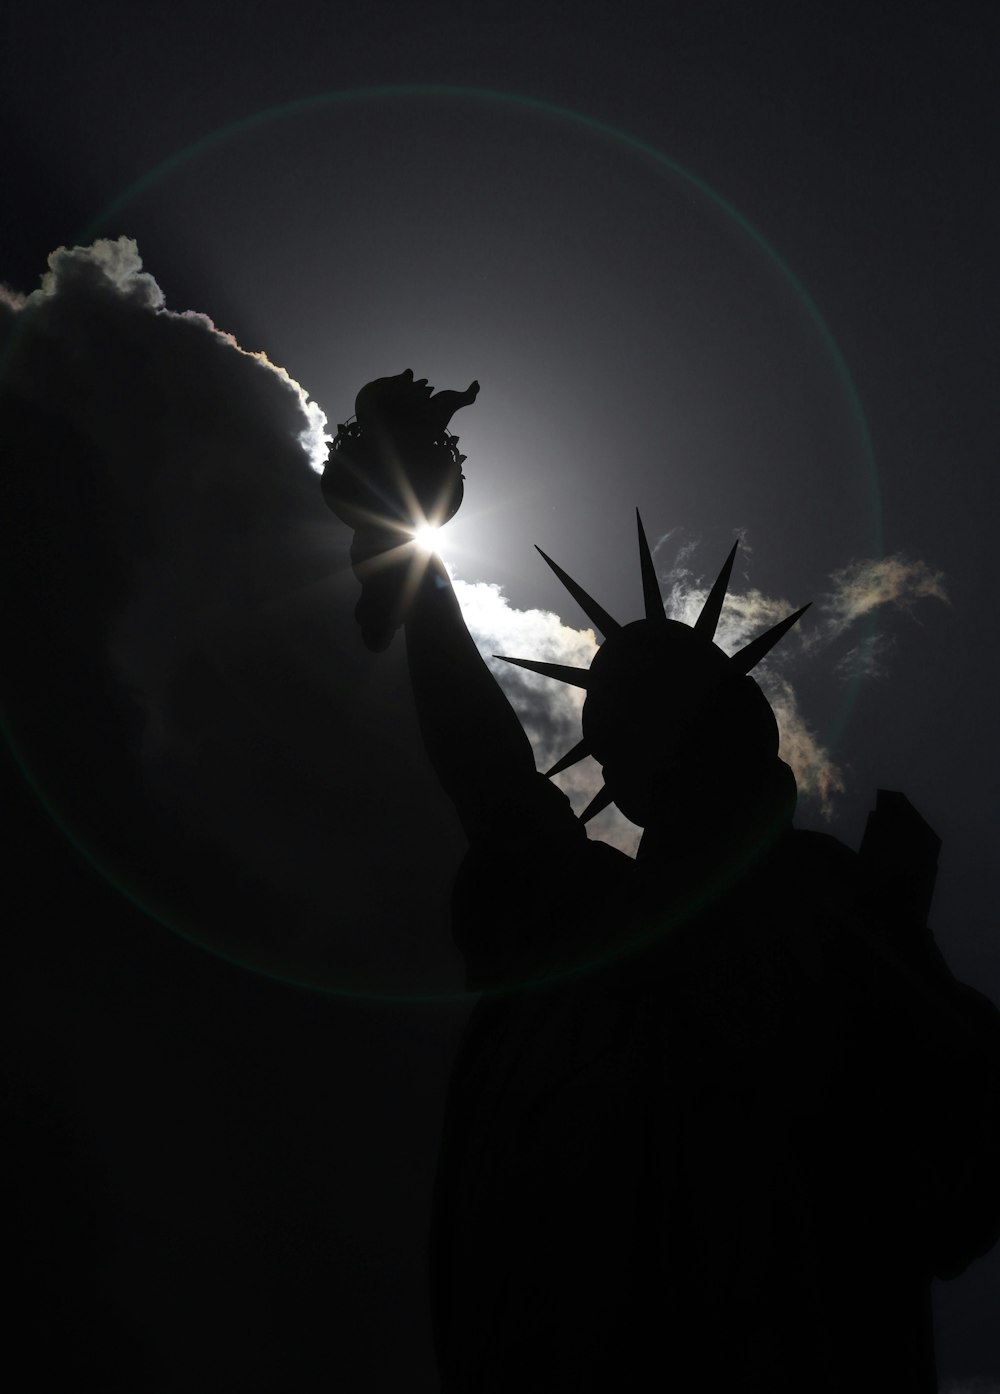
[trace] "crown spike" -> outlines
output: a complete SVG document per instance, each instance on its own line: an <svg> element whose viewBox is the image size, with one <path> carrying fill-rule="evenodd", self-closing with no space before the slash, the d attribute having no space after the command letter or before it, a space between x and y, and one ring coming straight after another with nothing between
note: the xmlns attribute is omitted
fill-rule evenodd
<svg viewBox="0 0 1000 1394"><path fill-rule="evenodd" d="M661 594L651 554L638 508L636 514L645 615L646 620L656 623L662 622L666 618Z"/></svg>
<svg viewBox="0 0 1000 1394"><path fill-rule="evenodd" d="M590 678L590 670L555 663L516 658L496 654L492 656L501 661L507 662L548 677L583 688L588 686Z"/></svg>
<svg viewBox="0 0 1000 1394"><path fill-rule="evenodd" d="M752 641L736 654L732 655L730 661L740 673L745 674L755 667L801 617L810 606L810 602Z"/></svg>
<svg viewBox="0 0 1000 1394"><path fill-rule="evenodd" d="M601 788L579 816L580 822L585 823L589 821L613 802L613 796L605 784Z"/></svg>
<svg viewBox="0 0 1000 1394"><path fill-rule="evenodd" d="M739 539L737 539L715 581L694 626L695 632L700 636L710 641L714 639L722 607L727 591L736 553L739 545Z"/></svg>
<svg viewBox="0 0 1000 1394"><path fill-rule="evenodd" d="M618 631L621 627L591 596L536 545L536 549L580 606L599 632L606 638L612 633Z"/></svg>
<svg viewBox="0 0 1000 1394"><path fill-rule="evenodd" d="M547 778L550 778L575 764L590 754L590 749L586 740L581 740L562 756L550 769L545 772Z"/></svg>

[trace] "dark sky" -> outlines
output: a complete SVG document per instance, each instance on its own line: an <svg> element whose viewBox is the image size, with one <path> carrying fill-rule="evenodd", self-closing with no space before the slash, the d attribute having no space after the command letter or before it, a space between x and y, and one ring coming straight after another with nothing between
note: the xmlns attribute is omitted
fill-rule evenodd
<svg viewBox="0 0 1000 1394"><path fill-rule="evenodd" d="M995 81L974 6L360 6L242 3L13 11L0 22L5 179L0 281L28 295L58 247L113 238L111 249L56 261L46 297L2 312L5 501L22 521L6 557L15 603L3 704L11 732L12 1080L27 1261L19 1322L36 1350L39 1386L87 1373L109 1391L433 1390L422 1261L448 1065L469 1006L447 924L448 886L463 846L451 809L430 782L406 690L401 643L377 658L360 650L345 530L325 509L299 433L309 423L297 383L335 428L368 378L410 367L442 388L482 381L480 400L453 422L466 452L466 504L441 543L480 638L538 658L585 651L584 622L532 549L541 544L623 621L640 613L633 508L640 506L672 611L686 619L738 533L744 540L722 636L733 643L811 598L814 608L761 680L775 703L802 792L798 821L857 844L877 787L903 789L944 840L932 926L957 976L1000 999L991 858L996 839L992 520L997 516ZM1000 1264L995 1253L937 1294L941 1387L1000 1381ZM574 711L507 677L542 759L576 740ZM592 836L628 837L608 816Z"/></svg>

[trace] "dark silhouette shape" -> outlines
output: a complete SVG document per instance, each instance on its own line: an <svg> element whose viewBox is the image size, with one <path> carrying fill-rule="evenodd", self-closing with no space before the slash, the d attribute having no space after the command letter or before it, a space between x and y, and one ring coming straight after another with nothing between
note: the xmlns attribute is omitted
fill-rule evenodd
<svg viewBox="0 0 1000 1394"><path fill-rule="evenodd" d="M434 394L426 379L414 380L411 369L399 375L378 379L362 388L355 401L356 421L339 425L331 459L323 477L323 494L330 508L356 532L351 559L364 587L356 614L367 646L376 652L385 648L403 619L399 569L407 560L399 551L412 541L414 531L426 522L438 527L455 515L463 496L462 454L457 451L458 436L449 435L446 429L455 410L474 401L480 386L474 381L465 392L445 391Z"/></svg>
<svg viewBox="0 0 1000 1394"><path fill-rule="evenodd" d="M748 763L777 758L778 732L772 711L755 683L745 677L807 610L804 606L729 658L712 643L737 547L732 549L693 628L666 618L639 512L637 518L646 617L622 627L546 554L538 550L606 640L588 670L575 669L556 664L497 655L507 661L587 690L583 716L584 738L552 768L557 771L591 753L603 767L606 783L582 816L585 822L613 800L637 825L646 825L670 784L695 752L701 779L708 766L724 764L730 780Z"/></svg>
<svg viewBox="0 0 1000 1394"><path fill-rule="evenodd" d="M511 661L586 689L582 739L549 773L590 752L603 765L605 786L581 821L534 763L526 735L468 635L443 566L407 545L357 566L364 592L359 613L384 634L401 621L423 741L470 839L453 895L453 930L466 959L469 988L481 991L456 1063L440 1158L430 1252L435 1334L444 1394L712 1388L763 1391L935 1391L929 1296L932 1276L952 1276L996 1242L1000 1218L995 1176L1000 1173L1000 1017L989 1001L952 979L926 927L938 841L902 795L881 791L859 855L829 836L794 830L795 780L777 753L777 724L749 671L804 613L800 609L729 659L712 643L736 550L730 553L693 629L666 619L641 521L638 546L646 617L622 626L545 556L605 639L588 671L515 658ZM587 836L582 822L613 799L645 830L635 861ZM414 525L398 475L387 499L393 528ZM345 477L335 451L326 494ZM370 513L362 523L371 540L382 526Z"/></svg>

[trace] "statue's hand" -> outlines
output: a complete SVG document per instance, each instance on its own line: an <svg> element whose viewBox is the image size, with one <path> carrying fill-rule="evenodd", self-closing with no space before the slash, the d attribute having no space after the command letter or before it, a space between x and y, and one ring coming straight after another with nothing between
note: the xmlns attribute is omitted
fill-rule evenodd
<svg viewBox="0 0 1000 1394"><path fill-rule="evenodd" d="M480 387L475 381L463 392L448 390L434 394L426 379L414 380L411 369L397 376L375 380L361 389L356 400L356 422L340 426L322 481L324 498L332 510L355 531L351 562L363 587L357 615L368 648L384 649L403 620L403 586L414 532L427 523L440 526L456 513L463 497L462 455L457 451L457 437L448 434L447 427L456 409L474 402Z"/></svg>

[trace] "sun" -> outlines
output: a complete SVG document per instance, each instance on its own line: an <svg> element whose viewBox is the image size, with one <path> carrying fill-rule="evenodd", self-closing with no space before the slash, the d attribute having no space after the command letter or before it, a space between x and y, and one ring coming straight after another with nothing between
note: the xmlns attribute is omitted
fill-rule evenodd
<svg viewBox="0 0 1000 1394"><path fill-rule="evenodd" d="M438 550L438 546L440 529L432 524L426 523L414 530L413 539L422 550L429 552L434 552Z"/></svg>

